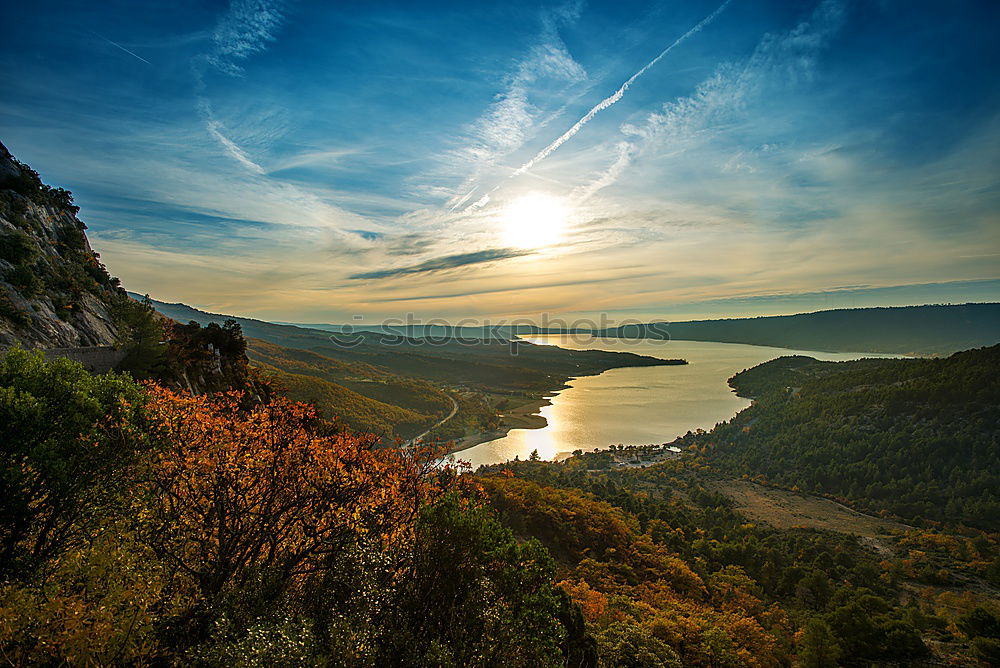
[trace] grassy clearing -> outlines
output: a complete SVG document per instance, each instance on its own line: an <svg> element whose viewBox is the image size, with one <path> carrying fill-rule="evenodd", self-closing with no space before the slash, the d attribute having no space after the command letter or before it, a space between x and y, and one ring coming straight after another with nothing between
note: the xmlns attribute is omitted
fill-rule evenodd
<svg viewBox="0 0 1000 668"><path fill-rule="evenodd" d="M900 523L859 513L833 501L779 489L766 487L744 480L714 481L706 486L733 499L739 511L749 519L781 529L806 528L831 531L858 536L864 539L876 539L904 531L907 527Z"/></svg>

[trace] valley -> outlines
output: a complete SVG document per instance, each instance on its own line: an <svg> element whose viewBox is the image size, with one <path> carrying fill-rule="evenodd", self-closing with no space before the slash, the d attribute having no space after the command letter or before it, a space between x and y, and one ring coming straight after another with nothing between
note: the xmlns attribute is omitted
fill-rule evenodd
<svg viewBox="0 0 1000 668"><path fill-rule="evenodd" d="M941 353L934 357L786 349L737 343L615 337L567 342L562 334L510 340L436 340L384 331L344 333L217 314L126 294L89 246L70 193L44 185L36 173L0 152L0 539L0 653L13 665L232 665L481 665L736 667L812 666L991 665L1000 655L1000 479L1000 343L943 355L956 342L988 337L992 307L912 307L888 314L911 327L924 319L931 333L908 338L859 326L852 339L870 348ZM939 347L942 312L965 318L970 330ZM870 323L868 312L804 317L805 321ZM98 350L102 368L79 364Z"/></svg>
<svg viewBox="0 0 1000 668"><path fill-rule="evenodd" d="M684 366L685 360L597 350L571 350L519 341L427 340L377 332L355 332L349 341L327 331L208 313L180 304L150 301L157 311L178 322L221 323L231 320L238 323L248 338L248 354L252 364L287 390L291 397L312 402L328 417L337 417L354 429L369 430L390 444L396 436L406 441L429 429L428 439L468 443L522 424L536 422L526 410L521 409L504 425L498 414L507 407L540 403L544 396L563 388L570 377L593 375L615 367ZM432 429L452 408L452 401L459 403L456 417Z"/></svg>

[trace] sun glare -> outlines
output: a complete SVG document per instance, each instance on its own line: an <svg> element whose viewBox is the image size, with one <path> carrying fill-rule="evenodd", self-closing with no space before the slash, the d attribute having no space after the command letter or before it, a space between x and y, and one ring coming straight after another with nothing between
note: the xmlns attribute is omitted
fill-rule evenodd
<svg viewBox="0 0 1000 668"><path fill-rule="evenodd" d="M560 241L563 235L567 216L567 208L559 198L541 193L529 193L514 200L505 208L501 216L503 239L508 246L523 248L539 248L552 245Z"/></svg>

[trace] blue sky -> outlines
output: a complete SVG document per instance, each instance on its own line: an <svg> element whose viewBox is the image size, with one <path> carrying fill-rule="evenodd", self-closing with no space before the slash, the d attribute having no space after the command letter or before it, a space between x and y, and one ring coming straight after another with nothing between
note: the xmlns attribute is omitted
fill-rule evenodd
<svg viewBox="0 0 1000 668"><path fill-rule="evenodd" d="M333 322L380 318L595 316L671 319L794 312L832 307L1000 300L1000 51L994 39L1000 8L995 2L693 0L656 2L318 3L238 0L230 3L7 3L0 11L7 35L0 49L0 140L51 183L73 189L96 249L129 289L214 310L286 321Z"/></svg>

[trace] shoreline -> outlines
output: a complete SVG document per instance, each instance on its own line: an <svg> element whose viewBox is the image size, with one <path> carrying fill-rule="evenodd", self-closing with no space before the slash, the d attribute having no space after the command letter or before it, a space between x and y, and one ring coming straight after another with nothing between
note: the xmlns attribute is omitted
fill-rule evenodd
<svg viewBox="0 0 1000 668"><path fill-rule="evenodd" d="M570 387L570 382L581 377L598 376L612 369L648 366L683 366L688 364L687 359L660 358L642 355L636 357L649 357L657 362L653 364L628 364L603 369L594 373L581 373L575 376L564 377L554 389L544 391L541 396L530 399L502 413L504 424L498 429L470 434L451 442L451 446L448 450L449 455L461 452L478 445L505 437L512 429L541 429L548 425L547 419L538 414L542 408L552 404L551 399ZM592 349L597 352L620 352L597 349ZM634 353L620 353L634 355Z"/></svg>
<svg viewBox="0 0 1000 668"><path fill-rule="evenodd" d="M453 442L448 451L449 455L466 450L478 445L505 437L512 429L541 429L548 425L547 419L538 414L542 408L552 404L551 399L563 391L571 387L569 383L577 378L600 375L610 370L620 368L634 368L639 365L627 365L620 367L613 367L594 373L585 373L564 378L555 389L546 391L542 396L527 401L503 413L504 425L494 430L469 434ZM660 363L647 366L680 366L689 364L686 359L652 358L660 361Z"/></svg>
<svg viewBox="0 0 1000 668"><path fill-rule="evenodd" d="M547 426L547 420L538 413L542 408L551 404L551 398L570 386L564 383L552 393L539 398L530 400L511 409L503 414L505 424L498 429L470 434L453 442L453 446L449 449L448 454L457 453L483 443L503 438L513 429L539 429Z"/></svg>

